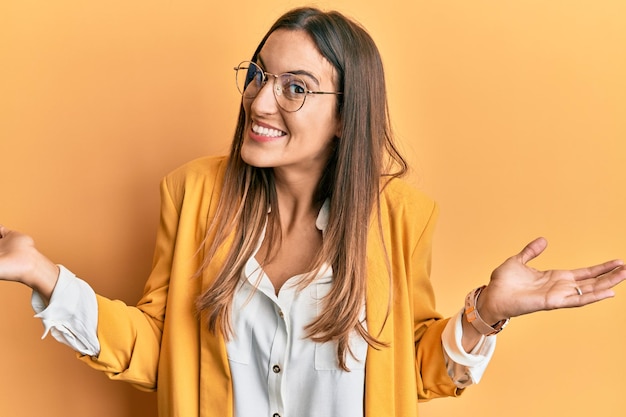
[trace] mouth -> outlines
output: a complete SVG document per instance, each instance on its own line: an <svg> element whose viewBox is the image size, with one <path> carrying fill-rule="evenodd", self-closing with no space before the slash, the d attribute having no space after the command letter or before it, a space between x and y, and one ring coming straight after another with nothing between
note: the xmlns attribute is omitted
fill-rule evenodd
<svg viewBox="0 0 626 417"><path fill-rule="evenodd" d="M271 139L278 138L286 135L286 132L273 128L266 126L262 126L254 122L253 121L251 128L253 133L260 138Z"/></svg>

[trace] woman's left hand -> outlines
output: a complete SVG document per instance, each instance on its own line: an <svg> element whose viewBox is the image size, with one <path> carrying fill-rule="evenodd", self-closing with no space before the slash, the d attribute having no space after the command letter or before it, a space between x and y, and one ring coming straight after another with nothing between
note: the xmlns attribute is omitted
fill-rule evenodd
<svg viewBox="0 0 626 417"><path fill-rule="evenodd" d="M538 238L527 245L520 253L509 258L501 265L493 271L490 282L480 295L477 306L483 319L489 323L495 323L503 319L540 311L584 306L614 296L612 288L626 279L626 268L622 260L613 260L601 264L573 270L554 270L540 271L528 266L527 263L542 253L548 244L544 238Z"/></svg>

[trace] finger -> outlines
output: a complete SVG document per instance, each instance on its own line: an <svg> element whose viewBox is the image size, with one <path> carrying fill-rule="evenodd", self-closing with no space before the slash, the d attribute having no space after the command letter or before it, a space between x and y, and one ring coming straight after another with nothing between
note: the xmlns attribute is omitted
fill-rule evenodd
<svg viewBox="0 0 626 417"><path fill-rule="evenodd" d="M591 283L579 286L581 290L582 294L578 295L579 294L572 295L567 298L569 306L577 307L597 302L606 299L611 298L615 296L614 287L626 279L626 270L623 266L613 271L598 279L594 279Z"/></svg>
<svg viewBox="0 0 626 417"><path fill-rule="evenodd" d="M520 258L521 262L525 264L538 256L544 251L547 246L547 242L545 238L540 237L527 244L517 256Z"/></svg>
<svg viewBox="0 0 626 417"><path fill-rule="evenodd" d="M577 294L571 297L573 299L577 299L577 303L579 306L588 304L610 298L615 296L614 287L626 280L626 266L622 265L614 269L598 278L589 279L585 285L579 285L582 294Z"/></svg>
<svg viewBox="0 0 626 417"><path fill-rule="evenodd" d="M565 307L579 307L598 302L615 296L615 292L610 289L601 290L585 293L580 296L577 294L570 296L568 301Z"/></svg>
<svg viewBox="0 0 626 417"><path fill-rule="evenodd" d="M590 278L586 280L579 281L579 287L585 292L595 292L613 288L617 285L626 280L626 266L622 265L599 277Z"/></svg>
<svg viewBox="0 0 626 417"><path fill-rule="evenodd" d="M578 281L598 277L614 270L624 265L624 262L621 260L612 260L600 264L582 268L580 268L570 271L573 275L574 279Z"/></svg>
<svg viewBox="0 0 626 417"><path fill-rule="evenodd" d="M603 284L598 286L594 285L589 285L574 287L571 292L563 301L563 303L559 308L568 307L580 307L610 298L614 297L615 293L612 289L612 285Z"/></svg>

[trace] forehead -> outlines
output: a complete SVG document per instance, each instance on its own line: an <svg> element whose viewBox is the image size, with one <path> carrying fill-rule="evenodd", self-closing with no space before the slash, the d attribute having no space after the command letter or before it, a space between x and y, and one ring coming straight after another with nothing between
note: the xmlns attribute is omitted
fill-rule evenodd
<svg viewBox="0 0 626 417"><path fill-rule="evenodd" d="M280 29L273 32L266 41L259 54L258 61L266 71L273 73L283 73L287 72L296 73L306 72L312 74L320 84L333 85L335 70L331 63L321 54L311 37L305 32L301 30L294 30Z"/></svg>

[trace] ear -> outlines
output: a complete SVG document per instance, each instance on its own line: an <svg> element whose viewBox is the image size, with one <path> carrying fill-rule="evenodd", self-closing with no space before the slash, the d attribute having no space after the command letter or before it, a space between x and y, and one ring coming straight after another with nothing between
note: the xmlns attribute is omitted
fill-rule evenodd
<svg viewBox="0 0 626 417"><path fill-rule="evenodd" d="M340 114L339 119L337 122L337 126L335 132L335 137L339 139L342 137L343 127L343 122L341 116Z"/></svg>

